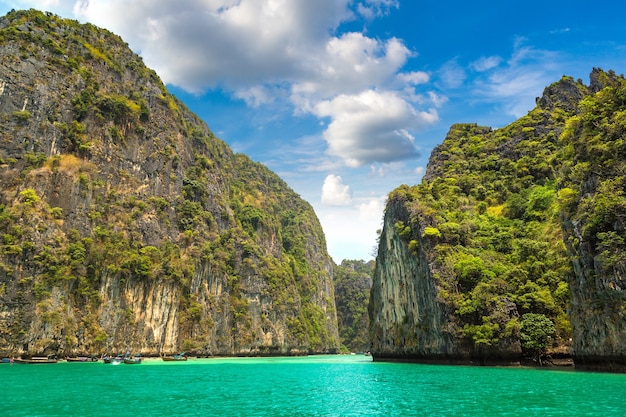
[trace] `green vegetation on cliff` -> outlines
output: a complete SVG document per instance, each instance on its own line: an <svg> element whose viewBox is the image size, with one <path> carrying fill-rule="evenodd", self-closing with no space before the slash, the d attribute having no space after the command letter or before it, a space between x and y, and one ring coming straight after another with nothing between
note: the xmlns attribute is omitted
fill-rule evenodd
<svg viewBox="0 0 626 417"><path fill-rule="evenodd" d="M625 310L623 286L626 232L623 224L626 206L625 189L626 81L612 72L593 70L590 87L567 76L546 89L536 108L512 124L497 130L470 124L452 126L444 142L433 151L425 177L420 185L399 187L390 194L387 207L402 206L406 215L393 219L395 232L412 255L427 259L439 302L447 313L449 326L443 331L471 352L514 351L519 345L523 317L532 317L550 331L548 347L565 353L578 336L574 330L582 314L578 313L573 327L571 312L574 304L581 304L580 297L572 297L572 286L585 275L590 288L600 275L614 277L606 284L614 289L609 307L604 298L588 293L588 299L577 309L595 309L604 319ZM401 330L405 346L419 346L419 329ZM536 356L537 344L522 343L521 347L531 356ZM612 327L624 343L623 323ZM394 261L384 253L379 253L377 264ZM582 240L590 257L580 253Z"/></svg>
<svg viewBox="0 0 626 417"><path fill-rule="evenodd" d="M273 354L332 351L339 347L330 261L324 236L313 209L266 167L232 151L166 89L160 80L118 36L96 27L32 10L12 12L0 20L0 179L3 184L0 207L0 350L10 352L89 352L131 348L146 353L184 349L204 354Z"/></svg>
<svg viewBox="0 0 626 417"><path fill-rule="evenodd" d="M369 339L368 335L369 321L367 313L367 305L369 299L374 265L373 261L366 262L361 260L343 260L341 264L335 266L333 275L338 322L339 336L344 348L352 352L364 352L369 350Z"/></svg>

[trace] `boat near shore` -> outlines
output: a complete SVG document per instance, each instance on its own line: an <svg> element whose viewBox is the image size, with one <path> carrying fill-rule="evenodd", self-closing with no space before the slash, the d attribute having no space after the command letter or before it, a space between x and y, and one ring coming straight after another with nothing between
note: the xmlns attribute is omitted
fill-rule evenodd
<svg viewBox="0 0 626 417"><path fill-rule="evenodd" d="M53 364L58 362L58 359L57 359L53 357L41 357L21 358L22 357L14 359L14 363L21 364Z"/></svg>
<svg viewBox="0 0 626 417"><path fill-rule="evenodd" d="M162 359L164 361L187 361L187 356L185 356L185 352L181 352L183 353L167 356L163 356Z"/></svg>
<svg viewBox="0 0 626 417"><path fill-rule="evenodd" d="M141 364L142 360L142 358L138 356L133 356L135 357L126 357L123 359L123 363L126 364Z"/></svg>
<svg viewBox="0 0 626 417"><path fill-rule="evenodd" d="M124 362L124 357L120 355L116 356L108 356L108 355L103 357L103 362L106 364L118 365Z"/></svg>

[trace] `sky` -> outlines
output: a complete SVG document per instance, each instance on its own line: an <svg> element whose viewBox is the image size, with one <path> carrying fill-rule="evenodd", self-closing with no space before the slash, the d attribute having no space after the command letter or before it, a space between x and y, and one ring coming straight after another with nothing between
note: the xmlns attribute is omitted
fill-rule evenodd
<svg viewBox="0 0 626 417"><path fill-rule="evenodd" d="M453 123L475 123L496 128L505 126L533 109L544 88L566 75L587 83L594 67L626 73L626 2L615 0L593 3L587 1L519 0L180 0L0 0L0 16L13 9L38 9L108 29L122 37L165 82L169 90L179 98L234 150L268 166L313 207L325 232L329 254L337 264L346 259L374 259L387 195L400 184L419 185L433 148L442 142Z"/></svg>

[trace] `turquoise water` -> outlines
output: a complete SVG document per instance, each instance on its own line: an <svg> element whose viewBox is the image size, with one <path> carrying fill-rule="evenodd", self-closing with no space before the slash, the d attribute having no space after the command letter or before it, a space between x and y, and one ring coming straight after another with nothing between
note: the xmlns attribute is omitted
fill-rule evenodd
<svg viewBox="0 0 626 417"><path fill-rule="evenodd" d="M334 416L626 416L626 375L514 368L447 366L372 362L368 356L348 356L319 356L300 358L279 358L191 359L186 362L167 362L148 360L139 365L112 365L101 363L61 363L50 365L0 364L0 378L4 394L0 406L0 416Z"/></svg>

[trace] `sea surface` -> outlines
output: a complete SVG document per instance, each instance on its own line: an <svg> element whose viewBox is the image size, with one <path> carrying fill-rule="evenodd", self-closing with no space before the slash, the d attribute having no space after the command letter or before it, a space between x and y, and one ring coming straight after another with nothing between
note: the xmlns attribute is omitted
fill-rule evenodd
<svg viewBox="0 0 626 417"><path fill-rule="evenodd" d="M0 416L348 416L626 416L626 375L565 370L494 367L449 366L372 362L370 357L358 355L281 358L190 359L186 362L166 362L156 359L147 360L138 365L93 363L21 364L0 364L0 379L3 397L0 403Z"/></svg>

